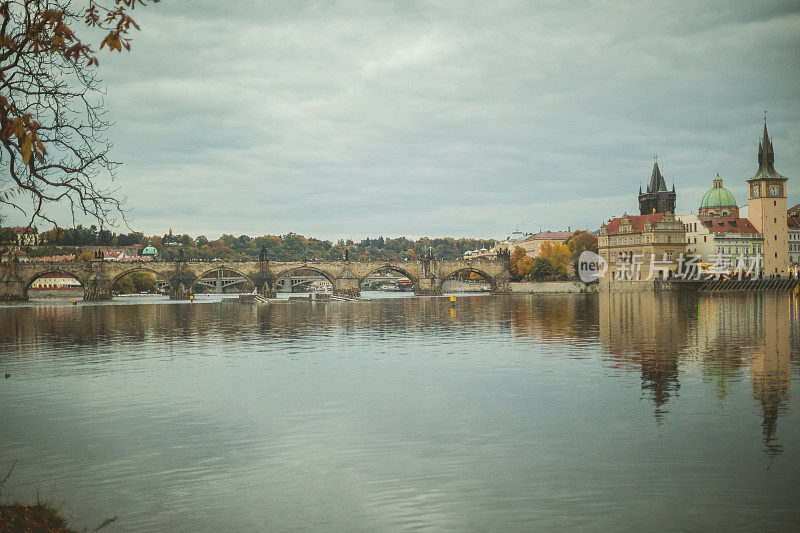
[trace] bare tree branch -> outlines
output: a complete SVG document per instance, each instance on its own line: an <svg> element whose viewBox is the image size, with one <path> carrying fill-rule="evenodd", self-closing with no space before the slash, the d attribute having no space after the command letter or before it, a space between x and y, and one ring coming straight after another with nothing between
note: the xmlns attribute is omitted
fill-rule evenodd
<svg viewBox="0 0 800 533"><path fill-rule="evenodd" d="M113 182L118 164L110 158L111 143L105 135L110 127L103 104L103 92L98 75L99 63L95 52L78 38L75 29L81 27L100 29L106 33L99 46L114 51L130 50L129 30L139 28L129 14L136 6L156 2L160 0L115 0L80 2L81 8L73 8L73 0L8 0L0 3L0 155L0 205L24 213L32 225L38 220L53 221L46 215L48 206L58 203L68 204L73 217L88 216L103 224L113 225L118 217L125 219L124 200L117 189L105 184Z"/></svg>

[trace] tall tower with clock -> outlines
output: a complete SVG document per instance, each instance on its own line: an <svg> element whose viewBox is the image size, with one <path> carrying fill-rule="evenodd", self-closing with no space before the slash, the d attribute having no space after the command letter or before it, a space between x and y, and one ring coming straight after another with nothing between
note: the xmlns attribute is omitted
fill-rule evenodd
<svg viewBox="0 0 800 533"><path fill-rule="evenodd" d="M773 146L768 134L765 120L762 140L759 145L758 157L759 167L755 175L748 180L749 198L748 219L763 236L763 271L765 276L776 275L786 276L788 269L788 243L786 178L778 173L774 167L774 153Z"/></svg>

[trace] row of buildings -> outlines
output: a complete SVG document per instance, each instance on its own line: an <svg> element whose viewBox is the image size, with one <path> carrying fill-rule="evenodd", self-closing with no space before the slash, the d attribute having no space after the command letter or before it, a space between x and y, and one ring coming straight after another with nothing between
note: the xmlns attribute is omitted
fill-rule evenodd
<svg viewBox="0 0 800 533"><path fill-rule="evenodd" d="M607 280L629 279L638 280L657 276L670 277L678 271L689 257L694 258L698 270L719 274L739 271L755 276L784 276L796 272L800 258L800 205L787 209L787 178L779 174L774 168L774 148L765 123L758 149L758 170L748 181L747 217L740 216L740 209L733 194L725 188L719 174L713 179L713 186L703 196L696 214L675 214L676 193L674 186L669 190L656 160L646 192L639 191L640 214L614 218L603 224L598 234L598 252L608 265Z"/></svg>
<svg viewBox="0 0 800 533"><path fill-rule="evenodd" d="M152 240L148 240L148 245L139 253L137 253L137 247L106 247L98 246L80 247L81 252L94 252L96 260L120 262L149 261L157 260L158 256L158 251L152 244ZM17 248L12 248L0 254L0 263L13 261L20 262L37 261L55 263L53 262L73 261L77 259L75 254L62 255L40 256L32 257L24 250Z"/></svg>
<svg viewBox="0 0 800 533"><path fill-rule="evenodd" d="M566 231L540 231L537 233L524 233L518 230L513 232L503 240L498 242L489 249L485 248L466 252L462 255L464 259L493 259L497 256L498 252L513 252L514 248L519 247L523 248L528 256L535 257L539 256L545 242L564 244L573 234L571 227Z"/></svg>

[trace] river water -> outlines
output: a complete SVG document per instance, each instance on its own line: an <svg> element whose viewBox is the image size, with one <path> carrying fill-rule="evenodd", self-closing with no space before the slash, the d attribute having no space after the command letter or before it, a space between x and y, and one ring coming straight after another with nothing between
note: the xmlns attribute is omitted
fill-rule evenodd
<svg viewBox="0 0 800 533"><path fill-rule="evenodd" d="M460 296L453 307L446 298L384 298L367 302L293 303L253 306L206 298L194 303L175 303L151 297L123 298L104 304L41 301L0 307L0 374L0 423L0 477L17 461L1 497L30 501L37 486L82 528L118 515L109 531L307 531L796 530L800 527L800 300L788 295L713 296L633 294L598 295Z"/></svg>

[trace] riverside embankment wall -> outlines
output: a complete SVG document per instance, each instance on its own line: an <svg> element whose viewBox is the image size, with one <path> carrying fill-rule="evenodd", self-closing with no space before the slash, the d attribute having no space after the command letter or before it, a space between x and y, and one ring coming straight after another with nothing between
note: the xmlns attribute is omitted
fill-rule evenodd
<svg viewBox="0 0 800 533"><path fill-rule="evenodd" d="M597 284L588 285L580 281L555 281L551 282L510 282L509 286L512 293L521 293L525 294L538 293L592 293L597 292Z"/></svg>

